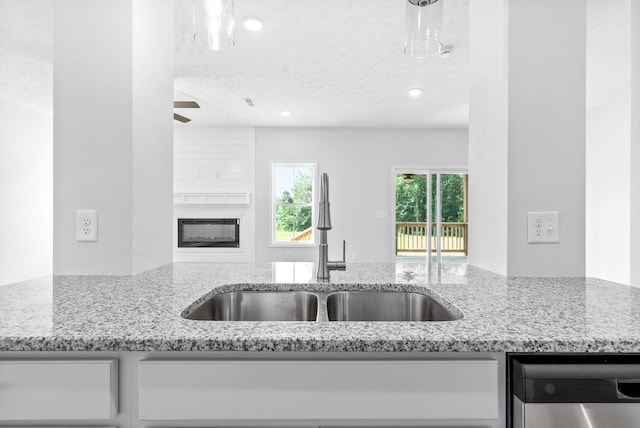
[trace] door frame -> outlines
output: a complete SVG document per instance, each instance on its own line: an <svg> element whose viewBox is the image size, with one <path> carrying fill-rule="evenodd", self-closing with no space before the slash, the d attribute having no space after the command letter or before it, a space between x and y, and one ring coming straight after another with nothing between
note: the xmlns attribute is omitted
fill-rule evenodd
<svg viewBox="0 0 640 428"><path fill-rule="evenodd" d="M390 218L389 230L391 239L389 249L390 256L389 258L391 262L395 263L396 259L396 253L395 249L396 235L396 176L399 174L411 173L416 174L469 174L468 170L468 166L455 165L445 166L441 165L433 166L423 165L392 165L390 177L391 189L390 213L389 220ZM430 195L427 195L428 205L430 200ZM431 262L431 257L426 257L429 262ZM429 217L427 223L430 224Z"/></svg>

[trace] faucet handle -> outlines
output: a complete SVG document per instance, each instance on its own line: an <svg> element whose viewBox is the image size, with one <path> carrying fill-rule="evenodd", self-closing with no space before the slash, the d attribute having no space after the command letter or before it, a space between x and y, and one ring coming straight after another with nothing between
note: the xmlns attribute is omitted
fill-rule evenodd
<svg viewBox="0 0 640 428"><path fill-rule="evenodd" d="M346 242L347 241L343 240L343 255L342 260L338 261L327 261L327 268L329 271L336 270L341 271L345 271L346 269Z"/></svg>

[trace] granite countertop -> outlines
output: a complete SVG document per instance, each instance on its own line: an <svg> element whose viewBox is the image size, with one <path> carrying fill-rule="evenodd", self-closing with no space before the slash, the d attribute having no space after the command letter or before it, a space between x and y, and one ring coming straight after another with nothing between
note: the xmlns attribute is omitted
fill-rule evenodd
<svg viewBox="0 0 640 428"><path fill-rule="evenodd" d="M640 289L591 278L508 278L462 264L428 265L424 263L399 262L386 264L351 263L345 272L333 272L330 284L316 284L314 263L235 264L229 263L177 263L129 277L99 276L54 276L0 287L0 351L294 351L365 352L386 351L571 352L640 352ZM461 320L436 322L238 322L194 321L181 318L180 314L196 300L209 293L242 288L243 284L254 288L311 289L382 289L427 290L451 303L465 315Z"/></svg>

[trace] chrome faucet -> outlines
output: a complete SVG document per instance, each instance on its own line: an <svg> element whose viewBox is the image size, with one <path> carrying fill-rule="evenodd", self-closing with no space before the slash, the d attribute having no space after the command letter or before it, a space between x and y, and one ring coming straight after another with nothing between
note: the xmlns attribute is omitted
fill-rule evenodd
<svg viewBox="0 0 640 428"><path fill-rule="evenodd" d="M330 281L330 271L334 270L338 270L342 271L346 270L346 241L343 241L343 257L341 261L328 261L327 231L332 229L330 214L329 191L329 183L327 173L322 173L320 187L320 195L318 219L318 223L317 228L320 232L319 259L317 276L317 280L326 281Z"/></svg>

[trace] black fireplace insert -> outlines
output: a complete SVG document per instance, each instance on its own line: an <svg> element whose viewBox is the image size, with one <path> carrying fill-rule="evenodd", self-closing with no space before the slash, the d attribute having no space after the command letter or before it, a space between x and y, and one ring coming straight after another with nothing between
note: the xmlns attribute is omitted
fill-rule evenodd
<svg viewBox="0 0 640 428"><path fill-rule="evenodd" d="M218 218L200 219L178 219L178 247L212 247L239 248L240 244L239 237L239 219L222 219Z"/></svg>

